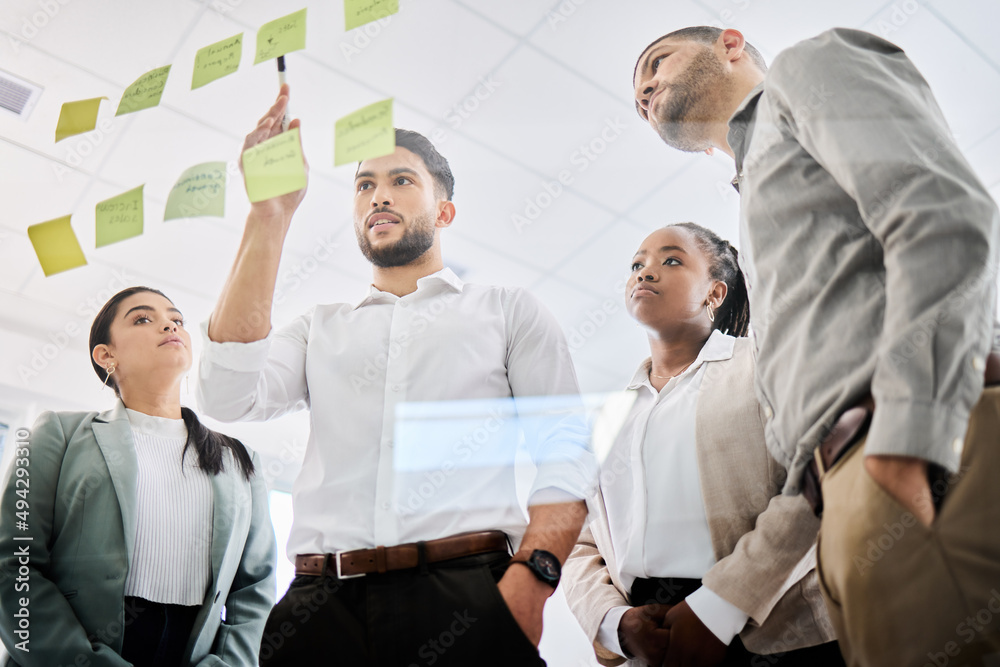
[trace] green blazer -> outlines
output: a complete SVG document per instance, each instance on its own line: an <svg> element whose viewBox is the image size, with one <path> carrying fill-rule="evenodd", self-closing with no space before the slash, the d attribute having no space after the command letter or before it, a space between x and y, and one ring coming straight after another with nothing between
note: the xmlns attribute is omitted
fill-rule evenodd
<svg viewBox="0 0 1000 667"><path fill-rule="evenodd" d="M123 403L106 412L42 413L31 431L27 448L16 444L14 459L0 502L0 637L11 657L6 665L52 667L76 665L128 667L120 652L130 618L124 605L124 583L131 563L136 524L137 464L129 421ZM224 472L212 477L213 505L212 553L212 579L187 646L188 664L204 667L256 665L264 625L275 598L275 539L269 514L265 483L258 472L248 483L227 451ZM29 652L17 648L21 619L14 614L28 612ZM27 500L27 516L19 515L18 500ZM19 556L27 546L30 556ZM226 620L220 619L225 605Z"/></svg>

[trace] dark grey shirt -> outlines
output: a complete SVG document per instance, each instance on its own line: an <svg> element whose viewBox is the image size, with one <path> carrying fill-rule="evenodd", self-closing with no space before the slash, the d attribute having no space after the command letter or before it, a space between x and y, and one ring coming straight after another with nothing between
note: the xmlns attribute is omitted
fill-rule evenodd
<svg viewBox="0 0 1000 667"><path fill-rule="evenodd" d="M876 407L866 444L866 453L916 456L957 471L970 411L982 391L984 361L991 344L1000 220L996 205L960 153L926 82L899 48L869 33L837 28L779 53L764 81L745 100L730 121L729 143L735 152L741 196L741 246L750 292L752 325L757 344L757 391L768 419L766 433L773 455L790 468L785 492L798 493L803 469L837 417L871 391Z"/></svg>

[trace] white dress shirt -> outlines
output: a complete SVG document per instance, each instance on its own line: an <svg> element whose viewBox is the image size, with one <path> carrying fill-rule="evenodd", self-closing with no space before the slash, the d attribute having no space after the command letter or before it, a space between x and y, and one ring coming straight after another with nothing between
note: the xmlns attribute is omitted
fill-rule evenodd
<svg viewBox="0 0 1000 667"><path fill-rule="evenodd" d="M126 409L131 428L138 466L136 520L136 532L132 557L125 583L124 594L166 604L200 606L212 581L211 550L213 523L213 493L210 475L199 467L197 452L191 446L180 463L188 432L184 420L157 417Z"/></svg>
<svg viewBox="0 0 1000 667"><path fill-rule="evenodd" d="M198 390L203 412L220 420L262 421L309 407L311 427L302 469L293 486L293 521L286 554L322 553L434 539L467 531L496 529L508 532L516 548L527 524L525 500L550 502L586 498L595 483L596 470L574 371L565 338L553 317L534 297L520 289L464 284L450 269L419 279L416 292L400 297L372 288L361 303L321 305L264 339L250 343L210 342L204 325L206 347L200 364ZM520 447L538 467L532 482L518 493L515 454Z"/></svg>
<svg viewBox="0 0 1000 667"><path fill-rule="evenodd" d="M735 339L716 330L705 343L694 363L679 375L669 380L658 393L650 382L650 358L641 364L627 389L635 393L635 400L602 468L600 481L621 581L629 589L636 578L676 577L701 579L716 562L701 489L696 444L696 406L702 379L710 362L732 358ZM749 616L704 586L685 599L701 621L727 646L745 625ZM624 655L618 641L617 630L622 616L630 607L622 606L608 611L600 627L597 639L607 648Z"/></svg>

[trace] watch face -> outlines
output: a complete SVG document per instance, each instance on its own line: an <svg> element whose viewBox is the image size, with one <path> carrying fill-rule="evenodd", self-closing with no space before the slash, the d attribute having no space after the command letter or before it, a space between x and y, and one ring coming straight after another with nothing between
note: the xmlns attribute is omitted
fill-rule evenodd
<svg viewBox="0 0 1000 667"><path fill-rule="evenodd" d="M549 580L556 581L560 578L561 570L558 560L551 554L547 552L536 550L532 556L532 560L538 572Z"/></svg>

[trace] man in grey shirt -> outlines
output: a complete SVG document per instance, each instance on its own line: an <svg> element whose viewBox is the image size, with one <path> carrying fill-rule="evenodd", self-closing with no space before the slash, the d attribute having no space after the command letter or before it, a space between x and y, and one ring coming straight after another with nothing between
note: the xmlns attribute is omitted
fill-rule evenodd
<svg viewBox="0 0 1000 667"><path fill-rule="evenodd" d="M735 159L741 203L742 258L750 289L751 323L758 347L757 386L773 454L790 468L786 493L805 492L823 516L818 559L824 592L849 665L978 664L982 656L1000 650L1000 387L985 387L1000 380L990 352L1000 228L997 207L959 151L927 84L900 48L867 33L837 28L780 53L770 69L738 31L696 26L671 33L651 44L639 57L633 79L637 111L670 147L690 152L721 150Z"/></svg>

